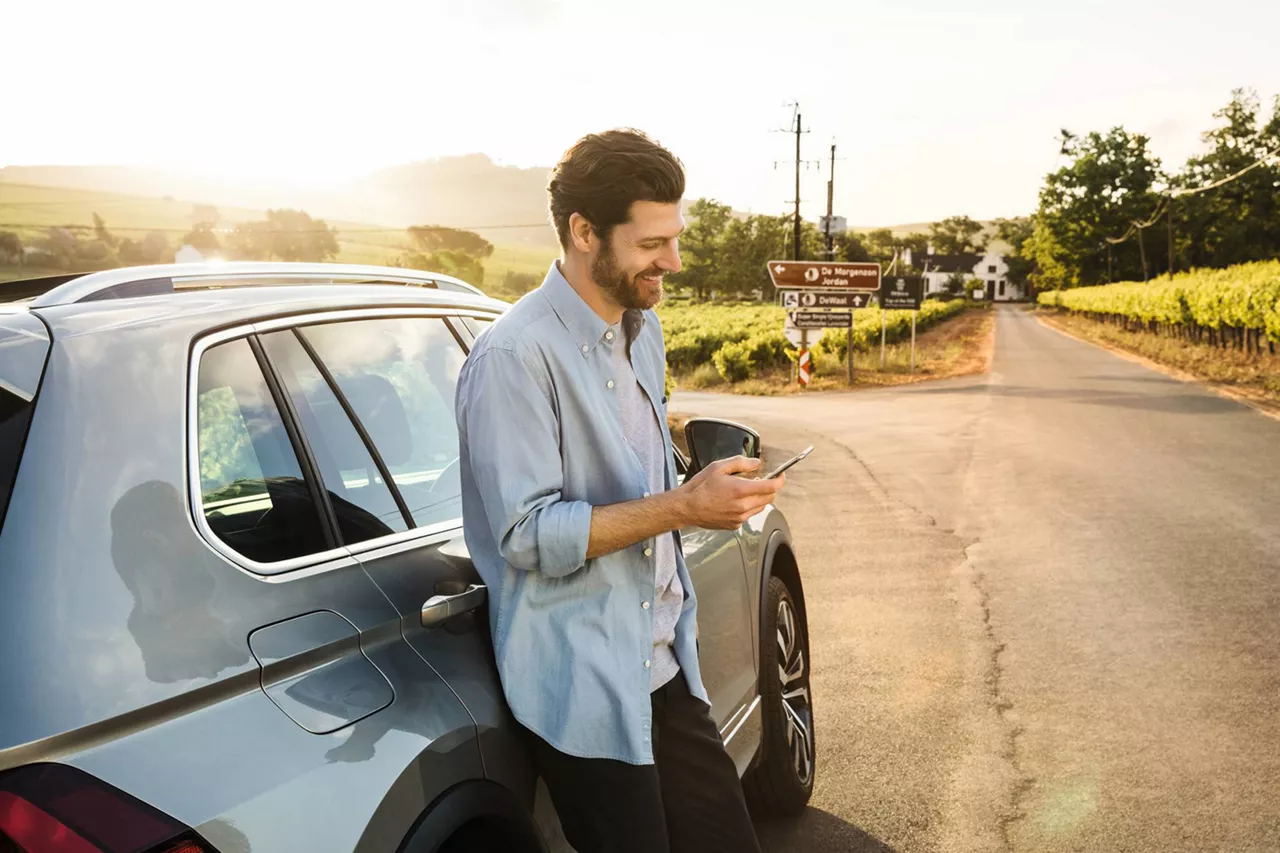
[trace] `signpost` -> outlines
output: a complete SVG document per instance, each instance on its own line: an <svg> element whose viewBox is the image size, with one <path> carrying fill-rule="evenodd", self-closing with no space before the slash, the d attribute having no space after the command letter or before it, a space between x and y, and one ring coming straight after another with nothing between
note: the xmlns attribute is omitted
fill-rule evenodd
<svg viewBox="0 0 1280 853"><path fill-rule="evenodd" d="M889 310L912 310L911 361L911 372L915 371L916 329L918 313L923 295L923 278L918 276L887 277L881 285L879 300L882 311ZM882 312L881 368L885 367L885 344L887 320Z"/></svg>
<svg viewBox="0 0 1280 853"><path fill-rule="evenodd" d="M867 306L881 285L881 267L874 262L789 261L769 261L767 267L772 283L781 293L780 303L789 310L783 334L800 349L798 364L805 367L798 373L802 385L807 385L809 371L808 330L820 328L846 328L848 340L847 357L848 382L853 382L852 310ZM824 309L843 309L842 313L826 314Z"/></svg>

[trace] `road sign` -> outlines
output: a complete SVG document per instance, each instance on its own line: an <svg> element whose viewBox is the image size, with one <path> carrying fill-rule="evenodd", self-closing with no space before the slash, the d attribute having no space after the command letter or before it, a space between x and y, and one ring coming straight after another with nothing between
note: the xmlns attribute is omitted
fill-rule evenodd
<svg viewBox="0 0 1280 853"><path fill-rule="evenodd" d="M818 231L824 234L828 233L828 220L830 220L829 233L833 234L839 234L847 231L847 219L842 216L834 216L829 217L824 215L819 217L818 224Z"/></svg>
<svg viewBox="0 0 1280 853"><path fill-rule="evenodd" d="M807 386L810 380L812 367L811 362L811 357L808 349L800 351L797 364L798 368L797 378L798 382L801 386Z"/></svg>
<svg viewBox="0 0 1280 853"><path fill-rule="evenodd" d="M852 314L848 312L788 311L787 316L787 326L798 329L850 328L852 324Z"/></svg>
<svg viewBox="0 0 1280 853"><path fill-rule="evenodd" d="M870 262L773 261L766 266L776 289L875 291L879 289L881 275L879 263Z"/></svg>
<svg viewBox="0 0 1280 853"><path fill-rule="evenodd" d="M879 300L881 308L888 310L918 310L921 304L923 288L923 278L918 276L892 277L884 279L880 289Z"/></svg>
<svg viewBox="0 0 1280 853"><path fill-rule="evenodd" d="M781 293L781 306L788 309L860 309L870 304L874 294L865 291L849 292L806 291L788 290Z"/></svg>

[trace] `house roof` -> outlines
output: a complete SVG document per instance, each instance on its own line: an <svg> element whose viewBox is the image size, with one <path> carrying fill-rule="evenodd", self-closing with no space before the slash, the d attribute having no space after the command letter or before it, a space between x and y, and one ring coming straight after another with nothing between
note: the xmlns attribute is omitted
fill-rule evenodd
<svg viewBox="0 0 1280 853"><path fill-rule="evenodd" d="M922 255L917 258L913 258L913 264L922 266L927 263L929 272L953 273L958 272L972 273L984 256L980 254L966 254L952 255Z"/></svg>

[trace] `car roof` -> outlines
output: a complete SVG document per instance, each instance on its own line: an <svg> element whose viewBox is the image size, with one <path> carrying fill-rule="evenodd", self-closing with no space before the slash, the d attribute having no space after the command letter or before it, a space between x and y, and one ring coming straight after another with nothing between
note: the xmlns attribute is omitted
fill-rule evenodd
<svg viewBox="0 0 1280 853"><path fill-rule="evenodd" d="M500 312L509 306L461 280L443 274L409 269L359 265L236 262L145 266L110 270L58 281L50 289L26 301L5 306L9 310L25 307L47 319L56 338L127 326L148 325L197 314L209 320L209 327L271 316L366 307L407 307Z"/></svg>

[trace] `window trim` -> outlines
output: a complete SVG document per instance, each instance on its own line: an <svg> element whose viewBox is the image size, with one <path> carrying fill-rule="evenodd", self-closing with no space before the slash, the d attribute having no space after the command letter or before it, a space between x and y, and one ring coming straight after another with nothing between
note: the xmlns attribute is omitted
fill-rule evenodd
<svg viewBox="0 0 1280 853"><path fill-rule="evenodd" d="M274 563L261 563L244 556L221 541L208 525L203 513L199 469L198 394L200 362L206 352L217 345L239 339L313 324L373 319L404 318L442 319L466 354L471 346L458 333L451 319L466 316L486 316L490 312L463 307L397 307L316 311L246 323L207 334L194 340L189 359L187 383L186 465L187 495L191 520L206 545L235 566L266 579L282 579L281 575L307 570L306 576L350 565L351 559L368 552L409 543L427 539L462 528L462 516L429 525ZM287 421L286 429L295 429L305 438L290 405L287 410L277 402L281 417ZM322 508L322 523L337 527L332 509L325 498ZM309 461L299 458L305 476L317 477ZM274 375L275 368L264 351L262 355Z"/></svg>

